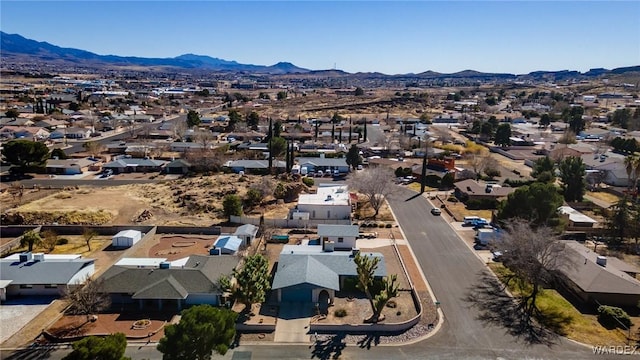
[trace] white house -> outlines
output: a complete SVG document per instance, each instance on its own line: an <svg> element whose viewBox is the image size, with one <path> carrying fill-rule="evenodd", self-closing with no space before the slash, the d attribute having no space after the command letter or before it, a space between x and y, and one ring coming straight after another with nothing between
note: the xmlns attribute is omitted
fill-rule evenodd
<svg viewBox="0 0 640 360"><path fill-rule="evenodd" d="M16 254L0 259L0 300L5 300L9 296L63 296L67 291L83 284L87 278L93 275L95 271L95 259L84 259L79 255L54 255L28 252L26 253Z"/></svg>
<svg viewBox="0 0 640 360"><path fill-rule="evenodd" d="M350 220L352 207L350 195L348 191L348 187L343 185L338 185L322 186L325 184L320 184L316 194L301 194L298 201L297 210L298 213L309 213L309 219L314 220Z"/></svg>
<svg viewBox="0 0 640 360"><path fill-rule="evenodd" d="M336 250L342 249L349 250L356 248L356 240L359 234L359 226L355 225L340 225L318 224L318 235L322 244L331 243Z"/></svg>
<svg viewBox="0 0 640 360"><path fill-rule="evenodd" d="M142 235L140 231L134 230L122 230L112 237L112 246L117 247L131 247L141 239Z"/></svg>

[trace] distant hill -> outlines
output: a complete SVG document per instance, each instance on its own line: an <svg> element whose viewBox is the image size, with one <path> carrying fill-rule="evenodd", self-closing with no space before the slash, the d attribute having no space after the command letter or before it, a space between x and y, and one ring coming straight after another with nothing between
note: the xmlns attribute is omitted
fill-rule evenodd
<svg viewBox="0 0 640 360"><path fill-rule="evenodd" d="M198 69L216 71L244 72L268 74L307 74L313 76L340 77L350 76L360 78L433 79L502 80L519 79L557 81L571 79L585 79L603 76L640 72L640 66L623 67L610 70L602 68L592 69L584 73L570 70L552 71L535 71L528 74L486 73L470 70L466 70L449 74L441 73L430 70L416 74L404 74L388 75L376 72L350 74L339 69L319 70L311 70L298 67L289 62L280 62L271 66L247 64L243 64L233 61L202 55L186 54L171 58L159 58L125 57L114 55L99 55L88 51L71 48L64 48L45 42L41 42L25 38L17 34L8 34L0 31L0 53L4 61L37 61L62 64L108 66L114 67L123 66L161 67L187 69Z"/></svg>
<svg viewBox="0 0 640 360"><path fill-rule="evenodd" d="M46 42L40 42L25 38L19 35L0 32L1 41L0 46L2 57L7 59L14 58L23 59L28 58L32 60L59 62L69 62L77 64L83 64L122 66L132 65L145 66L161 66L194 69L193 68L221 71L242 71L279 74L286 73L307 73L308 69L301 68L289 63L283 62L270 66L246 64L201 55L187 54L171 58L159 58L125 57L113 55L101 55L78 49L59 47Z"/></svg>

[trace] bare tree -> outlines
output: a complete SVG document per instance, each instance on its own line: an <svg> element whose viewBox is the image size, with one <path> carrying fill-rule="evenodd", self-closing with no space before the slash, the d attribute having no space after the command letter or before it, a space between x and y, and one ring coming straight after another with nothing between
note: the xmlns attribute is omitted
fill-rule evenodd
<svg viewBox="0 0 640 360"><path fill-rule="evenodd" d="M89 228L84 228L82 236L88 248L88 251L91 251L90 241L96 236L99 234L94 230Z"/></svg>
<svg viewBox="0 0 640 360"><path fill-rule="evenodd" d="M208 130L199 130L195 132L194 137L194 141L202 145L202 149L204 150L208 150L214 139L214 136L212 132Z"/></svg>
<svg viewBox="0 0 640 360"><path fill-rule="evenodd" d="M93 157L97 156L105 150L105 146L101 143L96 141L88 141L83 145L87 152Z"/></svg>
<svg viewBox="0 0 640 360"><path fill-rule="evenodd" d="M104 291L103 281L99 280L93 280L89 277L86 277L84 286L79 286L74 289L67 292L65 299L69 304L67 311L68 314L82 315L86 315L88 321L91 315L107 309L111 306L111 300L109 294Z"/></svg>
<svg viewBox="0 0 640 360"><path fill-rule="evenodd" d="M174 139L180 139L180 141L184 141L186 131L187 131L188 127L186 123L186 121L177 121L173 123L172 131L173 129L173 135Z"/></svg>
<svg viewBox="0 0 640 360"><path fill-rule="evenodd" d="M57 244L58 240L58 235L52 230L47 230L41 233L43 247L44 246L48 252L52 252Z"/></svg>
<svg viewBox="0 0 640 360"><path fill-rule="evenodd" d="M521 219L516 219L506 223L505 232L492 244L503 252L504 264L514 273L507 280L507 284L511 281L519 281L523 283L522 289L527 289L517 296L520 309L526 317L526 322L530 323L532 316L539 316L540 312L536 304L536 300L544 284L551 282L554 278L556 272L569 263L566 254L564 244L560 242L551 228L543 226L536 228L532 228L529 223Z"/></svg>
<svg viewBox="0 0 640 360"><path fill-rule="evenodd" d="M485 152L483 152L476 154L474 153L469 155L468 159L468 163L471 167L474 173L478 176L490 165L495 163L495 159L491 158L489 154Z"/></svg>
<svg viewBox="0 0 640 360"><path fill-rule="evenodd" d="M376 218L382 205L387 197L396 189L392 181L394 177L392 170L386 167L377 166L357 173L349 180L349 186L365 196L375 212L372 218Z"/></svg>

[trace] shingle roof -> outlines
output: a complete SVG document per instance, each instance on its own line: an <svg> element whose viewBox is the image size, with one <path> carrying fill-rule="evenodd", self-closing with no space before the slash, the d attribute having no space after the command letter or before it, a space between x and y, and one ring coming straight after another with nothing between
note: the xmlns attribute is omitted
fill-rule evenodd
<svg viewBox="0 0 640 360"><path fill-rule="evenodd" d="M63 259L57 260L47 259L44 261L38 261L20 262L19 260L5 259L0 259L0 280L12 280L13 285L65 284L68 284L71 280L79 271L88 266L94 264L94 259L79 258L77 259Z"/></svg>
<svg viewBox="0 0 640 360"><path fill-rule="evenodd" d="M628 271L630 266L622 264L620 260L611 257L607 258L607 264L604 268L596 263L597 254L584 246L574 241L567 241L565 249L568 259L568 263L559 270L585 292L620 294L640 294L640 281L622 271L617 265Z"/></svg>
<svg viewBox="0 0 640 360"><path fill-rule="evenodd" d="M274 278L272 289L279 289L305 283L329 289L340 290L339 275L330 268L326 266L311 256L298 256L297 260L291 263L278 265L278 270Z"/></svg>
<svg viewBox="0 0 640 360"><path fill-rule="evenodd" d="M233 168L257 169L268 169L268 160L237 160L229 162L227 166ZM278 168L282 168L286 167L285 161L276 160L272 162L272 166Z"/></svg>
<svg viewBox="0 0 640 360"><path fill-rule="evenodd" d="M158 167L163 165L167 162L160 160L149 159L139 158L127 158L123 159L119 159L108 163L103 165L103 168L123 168L129 166L137 166Z"/></svg>
<svg viewBox="0 0 640 360"><path fill-rule="evenodd" d="M99 278L104 281L103 287L107 293L132 293L135 299L171 299L184 298L191 293L221 293L216 284L221 275L229 275L239 262L238 258L230 256L208 256L192 255L183 267L166 269L152 268L143 268L113 265Z"/></svg>
<svg viewBox="0 0 640 360"><path fill-rule="evenodd" d="M351 256L351 252L322 252L321 247L317 246L285 246L279 258L278 268L274 278L272 288L277 289L305 283L332 289L339 290L339 283L334 282L341 276L357 276L357 271L353 256ZM374 274L378 278L386 275L386 268L383 255L379 253L361 253L361 255L382 258ZM287 251L299 247L301 252L296 253Z"/></svg>
<svg viewBox="0 0 640 360"><path fill-rule="evenodd" d="M355 225L336 225L322 224L318 224L318 234L320 237L325 236L334 236L357 237L359 234L359 226Z"/></svg>

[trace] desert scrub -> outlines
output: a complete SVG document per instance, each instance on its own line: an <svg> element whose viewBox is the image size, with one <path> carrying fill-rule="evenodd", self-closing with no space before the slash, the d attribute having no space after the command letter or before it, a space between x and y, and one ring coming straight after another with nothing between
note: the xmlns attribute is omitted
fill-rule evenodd
<svg viewBox="0 0 640 360"><path fill-rule="evenodd" d="M335 310L334 315L337 317L343 317L347 316L347 310L343 308L340 308Z"/></svg>

